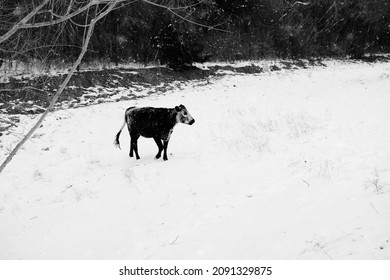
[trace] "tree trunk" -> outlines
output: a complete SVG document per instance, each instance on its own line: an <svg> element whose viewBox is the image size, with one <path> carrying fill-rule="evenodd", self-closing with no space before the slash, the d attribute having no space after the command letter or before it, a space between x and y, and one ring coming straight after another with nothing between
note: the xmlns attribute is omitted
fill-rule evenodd
<svg viewBox="0 0 390 280"><path fill-rule="evenodd" d="M93 33L94 28L96 23L102 18L106 15L116 6L117 2L113 0L109 5L107 9L98 16L96 18L92 19L88 27L88 30L82 48L82 50L76 61L73 65L67 76L61 85L52 99L49 105L45 111L36 123L24 137L15 147L7 157L0 167L0 173L2 172L19 150L24 144L41 125L43 121L55 105L59 97L62 93L82 60L87 50L90 39Z"/></svg>

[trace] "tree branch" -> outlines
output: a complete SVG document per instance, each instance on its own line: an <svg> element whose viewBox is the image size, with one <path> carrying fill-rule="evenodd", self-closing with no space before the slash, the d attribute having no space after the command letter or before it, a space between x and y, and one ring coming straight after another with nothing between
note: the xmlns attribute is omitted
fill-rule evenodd
<svg viewBox="0 0 390 280"><path fill-rule="evenodd" d="M82 60L88 48L89 42L91 37L93 33L94 28L97 22L111 11L117 5L119 1L112 1L111 3L107 4L108 6L106 10L105 10L95 18L91 20L91 24L90 24L82 50L78 58L72 67L70 71L65 79L54 96L49 105L45 111L41 116L37 122L23 138L15 147L7 157L0 167L0 174L16 154L18 151L24 144L40 126L46 117L54 107L59 97L62 93Z"/></svg>
<svg viewBox="0 0 390 280"><path fill-rule="evenodd" d="M120 3L128 0L92 0L84 6L71 13L69 13L71 9L71 4L65 15L60 15L53 13L51 13L59 19L49 21L34 23L27 23L35 14L37 14L40 9L47 4L49 0L44 0L44 2L35 9L27 16L10 30L10 32L13 31L9 36L5 37L8 33L1 37L0 38L0 43L6 40L19 29L36 28L51 26L64 22L78 15L87 10L94 5L105 4L115 3L116 5Z"/></svg>
<svg viewBox="0 0 390 280"><path fill-rule="evenodd" d="M199 23L188 19L174 11L176 9L185 9L186 7L190 7L195 5L180 7L170 7L165 5L159 4L155 2L148 0L140 0L142 1L149 4L165 9L166 9L173 14L178 17L192 24L210 29L210 30L223 31L221 32L234 33L225 29L217 28L214 26L210 26ZM196 5L197 5L204 1L199 1L201 2L196 3Z"/></svg>
<svg viewBox="0 0 390 280"><path fill-rule="evenodd" d="M24 18L18 23L10 29L7 33L0 37L0 45L3 41L4 43L9 38L30 20L35 14L49 2L49 0L45 0L33 10Z"/></svg>
<svg viewBox="0 0 390 280"><path fill-rule="evenodd" d="M289 14L290 11L297 5L307 6L311 4L311 2L303 2L297 1L293 3L285 14L284 13L280 19L279 17L279 21L280 21Z"/></svg>

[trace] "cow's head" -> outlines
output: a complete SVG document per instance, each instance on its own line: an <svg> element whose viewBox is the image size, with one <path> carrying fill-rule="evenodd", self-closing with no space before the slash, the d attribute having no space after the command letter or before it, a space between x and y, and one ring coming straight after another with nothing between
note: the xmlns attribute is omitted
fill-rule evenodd
<svg viewBox="0 0 390 280"><path fill-rule="evenodd" d="M177 113L176 119L177 117L177 122L179 122L191 125L195 122L194 118L192 117L184 105L179 105L181 106L176 106L175 109Z"/></svg>

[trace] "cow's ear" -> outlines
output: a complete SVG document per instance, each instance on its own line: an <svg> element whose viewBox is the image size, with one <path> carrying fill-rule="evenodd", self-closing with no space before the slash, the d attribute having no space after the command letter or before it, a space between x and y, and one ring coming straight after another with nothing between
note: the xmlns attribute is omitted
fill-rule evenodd
<svg viewBox="0 0 390 280"><path fill-rule="evenodd" d="M177 112L181 111L180 107L178 106L176 106L175 109Z"/></svg>

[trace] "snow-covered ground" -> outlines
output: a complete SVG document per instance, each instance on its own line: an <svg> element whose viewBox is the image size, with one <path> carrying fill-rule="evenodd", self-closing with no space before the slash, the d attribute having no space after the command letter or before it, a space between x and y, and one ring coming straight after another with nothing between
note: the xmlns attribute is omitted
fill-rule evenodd
<svg viewBox="0 0 390 280"><path fill-rule="evenodd" d="M48 116L43 125L0 176L0 259L390 259L390 97L390 63L363 64L335 63L328 62L329 66L296 71L283 71L253 75L231 75L202 86L191 86L172 92L131 101L101 104L89 107L57 111ZM177 124L169 145L169 161L153 160L158 149L152 139L139 139L140 161L128 157L129 134L125 130L121 136L122 150L115 149L112 142L123 121L124 110L131 105L172 107L184 103L196 121L193 126ZM0 159L35 120L25 116L19 128L1 139Z"/></svg>

